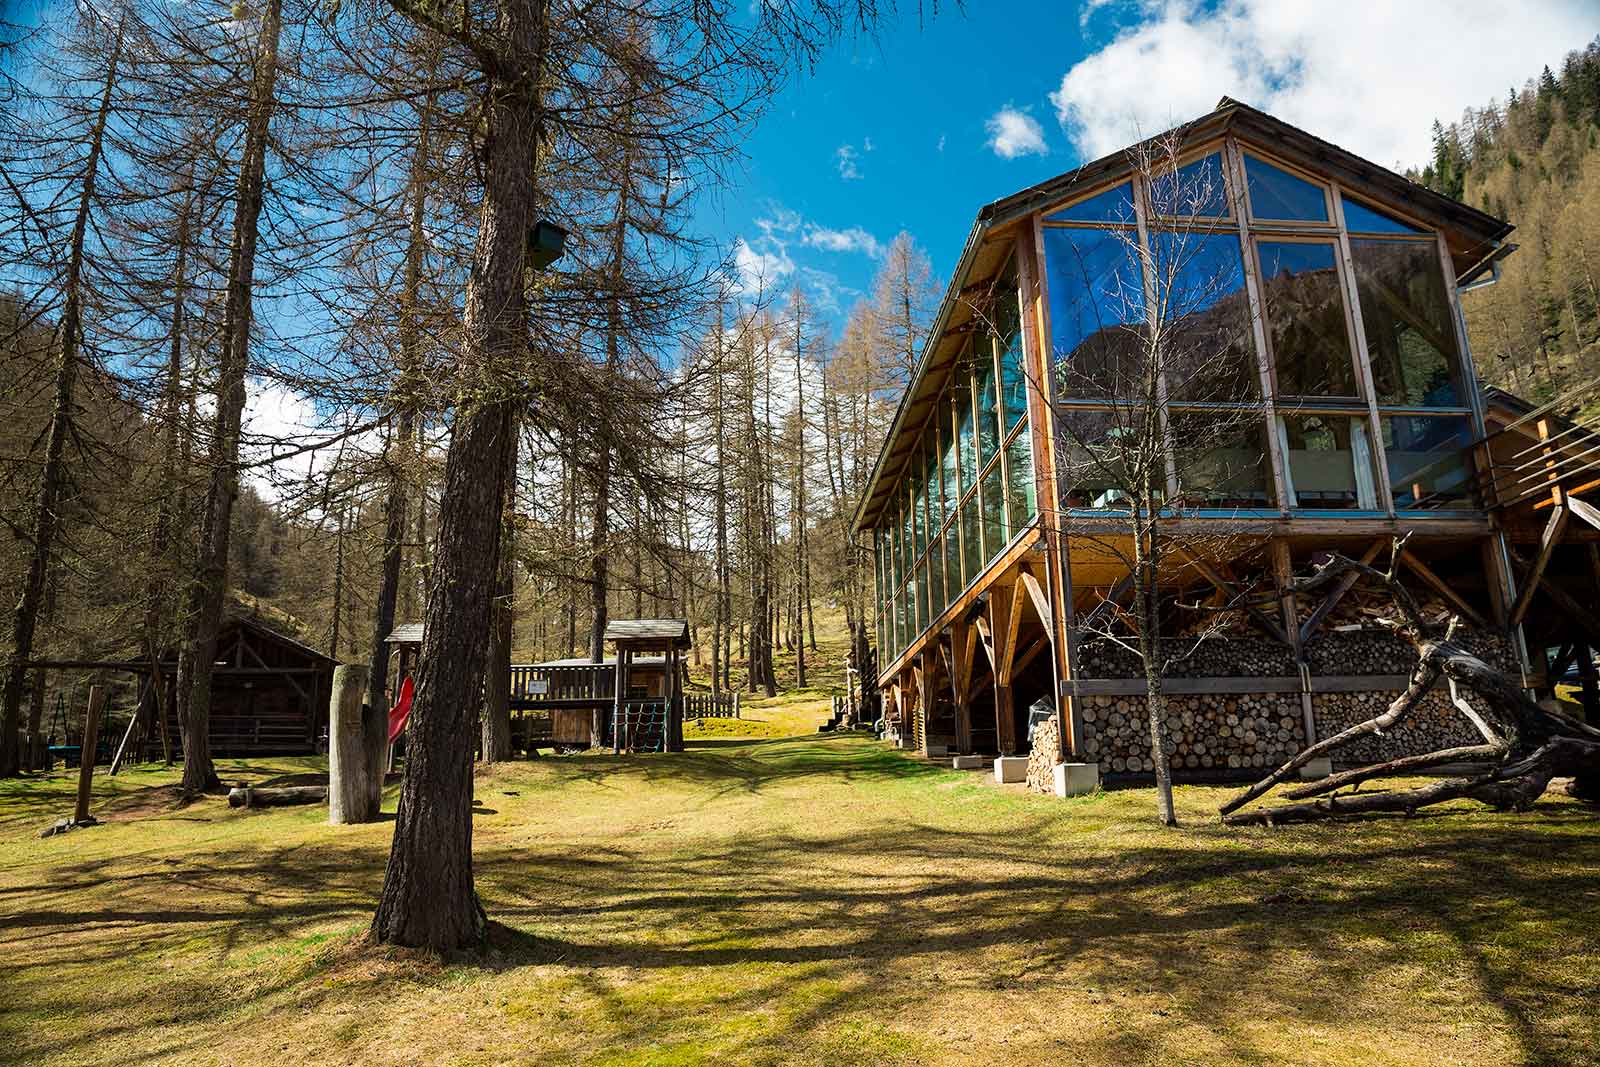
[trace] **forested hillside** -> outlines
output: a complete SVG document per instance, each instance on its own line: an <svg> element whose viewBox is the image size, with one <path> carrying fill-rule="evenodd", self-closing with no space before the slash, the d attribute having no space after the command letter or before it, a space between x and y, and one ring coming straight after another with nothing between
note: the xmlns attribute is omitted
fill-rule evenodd
<svg viewBox="0 0 1600 1067"><path fill-rule="evenodd" d="M1436 123L1434 159L1416 178L1431 187L1516 224L1510 240L1520 247L1505 262L1500 283L1469 294L1464 304L1479 372L1488 380L1532 399L1549 399L1600 373L1600 42L1568 54L1558 71L1546 68L1521 88L1511 88L1504 99L1470 109L1449 127Z"/></svg>

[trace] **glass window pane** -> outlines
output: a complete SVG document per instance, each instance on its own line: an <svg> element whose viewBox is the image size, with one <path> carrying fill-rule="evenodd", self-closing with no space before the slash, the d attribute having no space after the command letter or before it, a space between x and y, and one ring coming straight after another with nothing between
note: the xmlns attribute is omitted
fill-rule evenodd
<svg viewBox="0 0 1600 1067"><path fill-rule="evenodd" d="M1137 380L1145 315L1142 273L1137 259L1136 239L1131 231L1045 229L1044 236L1051 323L1051 358L1055 361L1057 387L1062 398L1104 398L1129 391L1129 379Z"/></svg>
<svg viewBox="0 0 1600 1067"><path fill-rule="evenodd" d="M1429 406L1463 406L1466 402L1459 386L1458 357L1453 318L1436 245L1431 242L1351 239L1351 248L1364 327L1378 403Z"/></svg>
<svg viewBox="0 0 1600 1067"><path fill-rule="evenodd" d="M942 520L947 521L953 512L958 495L956 453L955 438L950 430L952 410L948 394L939 407L940 417L941 458L940 463L942 478Z"/></svg>
<svg viewBox="0 0 1600 1067"><path fill-rule="evenodd" d="M1258 219L1271 220L1329 222L1327 200L1322 187L1247 154L1244 158L1248 192L1253 216Z"/></svg>
<svg viewBox="0 0 1600 1067"><path fill-rule="evenodd" d="M986 561L994 558L1007 543L1005 513L1004 486L1002 464L997 463L985 474L982 489Z"/></svg>
<svg viewBox="0 0 1600 1067"><path fill-rule="evenodd" d="M1330 415L1285 415L1278 419L1287 461L1291 504L1300 508L1377 510L1378 502L1365 419Z"/></svg>
<svg viewBox="0 0 1600 1067"><path fill-rule="evenodd" d="M942 521L939 457L935 445L934 431L930 428L925 456L924 480L928 504L929 542L935 536Z"/></svg>
<svg viewBox="0 0 1600 1067"><path fill-rule="evenodd" d="M978 468L973 422L969 372L971 367L968 363L958 375L958 387L951 398L955 409L959 450L960 474L960 492L965 493L974 483Z"/></svg>
<svg viewBox="0 0 1600 1067"><path fill-rule="evenodd" d="M913 641L922 628L921 606L922 600L918 578L918 572L914 569L908 580L906 589L907 599L907 641Z"/></svg>
<svg viewBox="0 0 1600 1067"><path fill-rule="evenodd" d="M925 560L918 568L918 633L928 628L932 621L930 587L927 564Z"/></svg>
<svg viewBox="0 0 1600 1067"><path fill-rule="evenodd" d="M1056 453L1062 484L1067 486L1065 507L1082 509L1126 509L1129 496L1135 489L1137 460L1144 458L1156 483L1155 490L1158 497L1165 478L1164 461L1160 456L1146 456L1147 449L1142 444L1145 421L1140 408L1120 408L1108 410L1064 409L1057 419L1059 438Z"/></svg>
<svg viewBox="0 0 1600 1067"><path fill-rule="evenodd" d="M942 612L945 606L944 577L944 568L942 556L943 540L936 539L930 548L929 556L928 575L931 609L930 618Z"/></svg>
<svg viewBox="0 0 1600 1067"><path fill-rule="evenodd" d="M988 464L998 450L1000 435L997 407L997 388L990 342L986 340L975 344L974 365L974 376L977 394L978 460L980 469Z"/></svg>
<svg viewBox="0 0 1600 1067"><path fill-rule="evenodd" d="M1018 534L1036 515L1036 492L1029 429L1024 426L1007 446L1006 459L1007 530L1008 540Z"/></svg>
<svg viewBox="0 0 1600 1067"><path fill-rule="evenodd" d="M1001 389L1005 415L1005 425L1008 432L1026 412L1026 381L1023 363L1023 341L1020 326L1017 293L1014 286L1002 288L995 315L1000 335Z"/></svg>
<svg viewBox="0 0 1600 1067"><path fill-rule="evenodd" d="M1169 396L1175 401L1228 402L1259 398L1259 376L1239 239L1235 235L1168 231L1155 234L1152 243L1155 263L1158 323Z"/></svg>
<svg viewBox="0 0 1600 1067"><path fill-rule="evenodd" d="M1266 431L1266 421L1261 411L1219 410L1187 411L1179 409L1172 412L1169 421L1176 470L1185 503L1192 507L1221 508L1262 508L1275 506Z"/></svg>
<svg viewBox="0 0 1600 1067"><path fill-rule="evenodd" d="M925 544L926 527L925 523L923 493L914 474L908 480L906 492L912 521L912 537L909 559L912 563L921 555Z"/></svg>
<svg viewBox="0 0 1600 1067"><path fill-rule="evenodd" d="M963 588L960 559L959 523L952 523L947 530L945 536L945 573L946 607L959 596Z"/></svg>
<svg viewBox="0 0 1600 1067"><path fill-rule="evenodd" d="M1346 229L1352 233L1422 234L1426 232L1390 216L1374 208L1368 207L1345 196L1341 196L1341 203Z"/></svg>
<svg viewBox="0 0 1600 1067"><path fill-rule="evenodd" d="M1212 218L1225 217L1230 213L1220 153L1211 154L1179 167L1176 172L1156 176L1150 183L1150 207L1155 214L1175 218Z"/></svg>
<svg viewBox="0 0 1600 1067"><path fill-rule="evenodd" d="M963 565L962 569L963 587L970 584L981 570L984 560L979 530L980 523L979 494L975 492L963 502L960 516L963 544Z"/></svg>
<svg viewBox="0 0 1600 1067"><path fill-rule="evenodd" d="M1090 222L1106 222L1133 225L1136 220L1130 183L1125 183L1045 216L1043 221Z"/></svg>
<svg viewBox="0 0 1600 1067"><path fill-rule="evenodd" d="M1424 509L1475 506L1471 458L1472 431L1465 417L1445 417L1396 415L1380 417L1387 466L1395 507L1402 509Z"/></svg>
<svg viewBox="0 0 1600 1067"><path fill-rule="evenodd" d="M1258 244L1264 287L1268 333L1277 368L1278 392L1285 396L1357 398L1356 378L1334 249L1331 243L1262 242Z"/></svg>

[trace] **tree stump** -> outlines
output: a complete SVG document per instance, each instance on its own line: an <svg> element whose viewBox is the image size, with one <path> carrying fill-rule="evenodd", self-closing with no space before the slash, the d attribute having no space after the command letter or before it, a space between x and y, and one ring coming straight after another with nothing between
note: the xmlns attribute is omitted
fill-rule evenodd
<svg viewBox="0 0 1600 1067"><path fill-rule="evenodd" d="M379 814L387 738L386 717L381 709L373 709L364 703L371 668L363 663L337 666L334 671L329 721L329 820L332 825L375 821Z"/></svg>

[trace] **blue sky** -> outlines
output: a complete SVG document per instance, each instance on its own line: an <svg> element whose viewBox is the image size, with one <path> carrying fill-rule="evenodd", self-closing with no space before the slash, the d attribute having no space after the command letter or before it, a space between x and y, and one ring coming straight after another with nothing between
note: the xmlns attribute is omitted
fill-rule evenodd
<svg viewBox="0 0 1600 1067"><path fill-rule="evenodd" d="M1600 4L1592 0L1406 0L1341 0L1334 20L1328 4L1291 0L1096 0L1082 5L969 0L964 12L947 9L919 29L914 8L872 40L845 43L782 95L746 145L744 174L702 211L702 224L736 251L750 285L758 268L781 289L799 280L841 311L869 289L883 247L904 228L926 248L941 279L953 268L976 211L984 204L1211 108L1222 94L1236 96L1387 166L1421 163L1429 148L1431 123L1503 95L1600 33Z"/></svg>

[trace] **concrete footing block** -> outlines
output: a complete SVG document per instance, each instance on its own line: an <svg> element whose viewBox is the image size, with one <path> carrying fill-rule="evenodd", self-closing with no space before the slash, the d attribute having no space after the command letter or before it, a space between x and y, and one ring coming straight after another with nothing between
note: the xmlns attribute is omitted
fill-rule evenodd
<svg viewBox="0 0 1600 1067"><path fill-rule="evenodd" d="M984 761L983 757L979 755L957 755L952 758L952 767L957 770L963 770L982 769Z"/></svg>
<svg viewBox="0 0 1600 1067"><path fill-rule="evenodd" d="M1054 766L1054 791L1056 796L1062 798L1087 794L1096 790L1100 784L1100 776L1098 763L1061 763Z"/></svg>
<svg viewBox="0 0 1600 1067"><path fill-rule="evenodd" d="M1302 779L1311 780L1326 778L1333 773L1332 759L1324 757L1311 760L1299 769L1299 774Z"/></svg>
<svg viewBox="0 0 1600 1067"><path fill-rule="evenodd" d="M994 775L997 782L1006 784L1021 783L1026 782L1029 758L1024 756L1000 756L994 760Z"/></svg>
<svg viewBox="0 0 1600 1067"><path fill-rule="evenodd" d="M949 754L949 746L944 744L930 743L926 745L925 754L929 757L943 757Z"/></svg>

